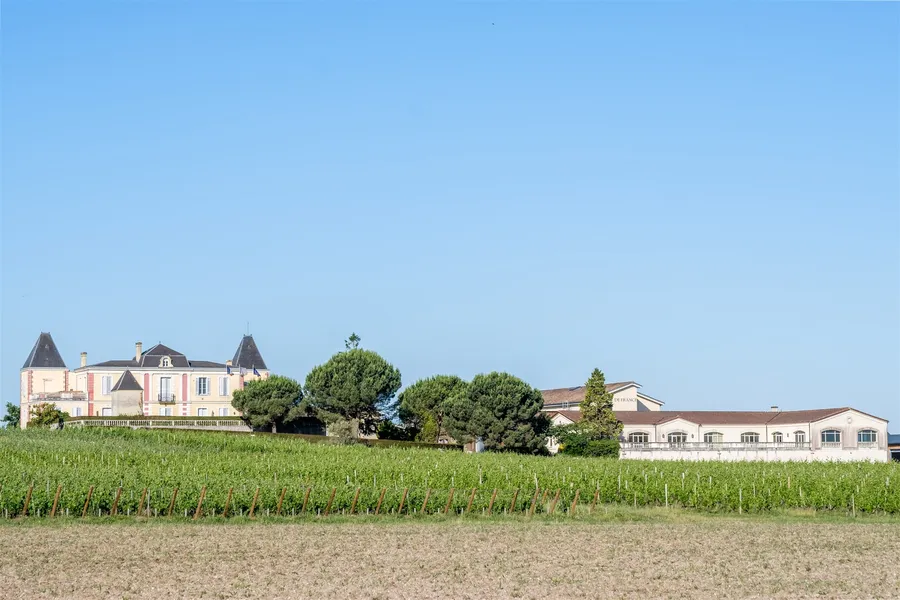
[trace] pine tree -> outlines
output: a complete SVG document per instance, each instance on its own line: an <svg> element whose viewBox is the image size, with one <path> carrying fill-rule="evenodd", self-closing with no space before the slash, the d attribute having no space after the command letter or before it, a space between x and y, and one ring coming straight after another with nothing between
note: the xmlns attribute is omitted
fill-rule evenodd
<svg viewBox="0 0 900 600"><path fill-rule="evenodd" d="M606 390L605 379L603 372L595 368L586 384L585 399L579 404L582 417L581 422L595 432L599 437L607 439L618 439L622 431L622 424L616 417L613 411L613 394Z"/></svg>

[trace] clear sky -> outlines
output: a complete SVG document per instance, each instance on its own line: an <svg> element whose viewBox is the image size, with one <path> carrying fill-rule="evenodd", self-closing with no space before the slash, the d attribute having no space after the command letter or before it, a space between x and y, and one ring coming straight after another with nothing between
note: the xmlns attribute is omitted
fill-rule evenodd
<svg viewBox="0 0 900 600"><path fill-rule="evenodd" d="M352 330L401 370L405 384L431 374L508 370L540 388L581 385L596 366L611 380L635 380L670 409L766 410L850 405L900 423L900 7L895 3L614 3L62 2L7 1L3 2L2 400L16 402L19 370L40 331L51 332L71 369L85 350L91 362L131 356L135 341L163 342L197 359L225 361L232 355L248 323L271 369L299 379L339 349Z"/></svg>

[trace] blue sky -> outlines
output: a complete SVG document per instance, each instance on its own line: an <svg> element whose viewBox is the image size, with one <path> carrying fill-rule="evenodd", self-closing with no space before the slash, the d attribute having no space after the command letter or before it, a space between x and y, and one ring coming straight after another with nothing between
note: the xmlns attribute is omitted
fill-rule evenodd
<svg viewBox="0 0 900 600"><path fill-rule="evenodd" d="M230 359L248 323L271 369L299 379L330 356L353 330L400 369L405 383L433 374L508 370L540 388L581 385L596 366L611 380L635 380L670 409L762 410L775 403L786 409L850 405L886 418L900 431L900 5L892 3L323 3L12 2L3 6L2 400L16 402L19 370L40 331L51 331L70 368L86 350L92 362L130 356L135 341L163 342L199 360Z"/></svg>

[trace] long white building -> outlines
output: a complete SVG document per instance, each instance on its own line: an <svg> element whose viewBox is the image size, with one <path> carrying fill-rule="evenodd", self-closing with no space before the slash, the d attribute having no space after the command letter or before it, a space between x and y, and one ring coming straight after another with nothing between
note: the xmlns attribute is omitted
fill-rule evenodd
<svg viewBox="0 0 900 600"><path fill-rule="evenodd" d="M773 407L768 411L663 411L663 402L642 393L638 383L631 381L607 384L607 390L613 394L614 412L623 425L621 441L621 458L677 460L759 460L772 461L795 460L871 461L884 462L889 460L887 420L866 413L850 407L786 411ZM581 386L543 391L545 412L549 413L554 424L561 425L576 423L581 417L579 404L584 399L585 387ZM551 440L550 450L555 453L559 448L555 440Z"/></svg>

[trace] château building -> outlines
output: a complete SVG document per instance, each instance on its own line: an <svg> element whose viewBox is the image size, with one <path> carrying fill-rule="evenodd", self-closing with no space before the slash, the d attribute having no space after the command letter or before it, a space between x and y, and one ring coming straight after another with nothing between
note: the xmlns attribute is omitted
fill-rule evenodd
<svg viewBox="0 0 900 600"><path fill-rule="evenodd" d="M234 390L241 389L249 380L269 377L269 370L251 334L243 336L232 359L221 362L190 359L182 353L161 343L144 350L141 342L136 343L132 357L89 364L87 352L81 352L79 367L70 370L63 359L50 333L40 333L20 372L20 387L21 427L26 427L32 405L40 403L53 403L72 416L120 416L124 415L205 417L238 415L231 403Z"/></svg>

